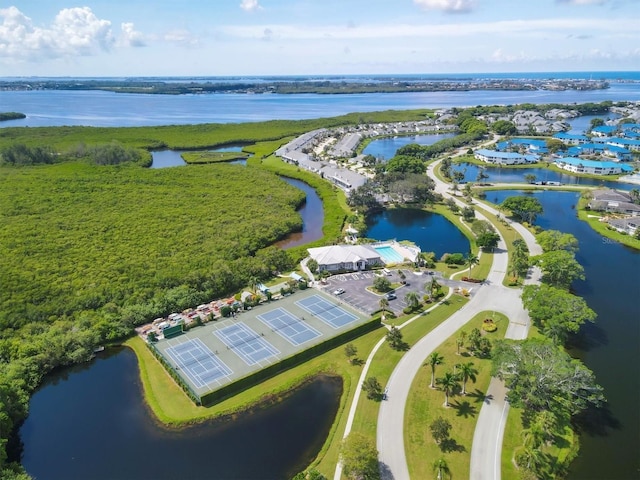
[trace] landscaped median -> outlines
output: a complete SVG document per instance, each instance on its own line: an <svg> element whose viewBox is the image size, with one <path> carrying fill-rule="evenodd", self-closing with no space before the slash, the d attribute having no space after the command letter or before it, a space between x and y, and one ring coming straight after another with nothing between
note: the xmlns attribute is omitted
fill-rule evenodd
<svg viewBox="0 0 640 480"><path fill-rule="evenodd" d="M403 341L411 346L434 329L467 303L467 299L458 295L453 295L447 300L443 301L441 306L419 317L401 330ZM361 433L370 439L375 445L379 409L380 405L378 401L367 399L365 395L361 395L358 404L353 424L352 431ZM378 351L372 361L367 377L376 377L380 384L384 387L396 366L405 352L401 350L394 350L386 342ZM403 320L413 318L408 316Z"/></svg>
<svg viewBox="0 0 640 480"><path fill-rule="evenodd" d="M452 478L469 478L471 448L477 419L491 378L491 359L472 356L466 346L472 331L475 327L492 342L503 337L508 325L508 317L496 312L486 311L478 314L453 336L440 345L436 351L444 359L436 367L436 379L443 377L445 373L457 373L460 367L456 368L457 364L473 363L473 368L477 370L474 383L470 378L466 384L467 396L456 394L449 397L450 407L444 407L445 395L440 388L430 389L431 377L431 368L427 363L414 379L406 407L404 432L407 461L411 478L430 478L433 474L433 463L440 458L444 458L451 472ZM439 416L451 424L449 440L436 444L429 427ZM485 331L482 327L486 319L492 319L498 330L491 333ZM463 330L467 334L463 342L466 345L459 348L457 343Z"/></svg>

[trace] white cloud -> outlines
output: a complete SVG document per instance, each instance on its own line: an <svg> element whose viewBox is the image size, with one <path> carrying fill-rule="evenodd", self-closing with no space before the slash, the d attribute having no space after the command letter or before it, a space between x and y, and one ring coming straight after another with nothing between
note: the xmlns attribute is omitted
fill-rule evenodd
<svg viewBox="0 0 640 480"><path fill-rule="evenodd" d="M475 0L414 0L414 3L422 7L421 8L442 10L446 12L454 13L469 12L475 5Z"/></svg>
<svg viewBox="0 0 640 480"><path fill-rule="evenodd" d="M163 38L164 40L181 46L192 47L198 46L200 44L200 40L196 37L189 31L184 29L176 29L166 33Z"/></svg>
<svg viewBox="0 0 640 480"><path fill-rule="evenodd" d="M146 46L145 36L140 32L135 30L133 23L127 22L121 24L122 35L121 44L125 46L138 47L142 47Z"/></svg>
<svg viewBox="0 0 640 480"><path fill-rule="evenodd" d="M0 9L0 56L12 58L16 60L37 60L45 58L49 59L62 57L94 54L100 51L108 50L113 46L115 41L111 31L111 22L96 17L89 7L82 7L63 9L56 16L49 28L34 26L32 20L15 7L12 6L6 9Z"/></svg>
<svg viewBox="0 0 640 480"><path fill-rule="evenodd" d="M258 0L242 0L241 5L240 3L240 8L248 12L253 12L258 10L262 8L259 4Z"/></svg>

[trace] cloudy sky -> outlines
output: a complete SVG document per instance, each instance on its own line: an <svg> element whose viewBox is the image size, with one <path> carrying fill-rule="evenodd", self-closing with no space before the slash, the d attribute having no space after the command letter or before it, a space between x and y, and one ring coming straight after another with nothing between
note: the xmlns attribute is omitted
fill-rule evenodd
<svg viewBox="0 0 640 480"><path fill-rule="evenodd" d="M81 3L58 0L12 0L0 9L0 76L95 76L356 74L640 70L640 0L151 0L86 0Z"/></svg>

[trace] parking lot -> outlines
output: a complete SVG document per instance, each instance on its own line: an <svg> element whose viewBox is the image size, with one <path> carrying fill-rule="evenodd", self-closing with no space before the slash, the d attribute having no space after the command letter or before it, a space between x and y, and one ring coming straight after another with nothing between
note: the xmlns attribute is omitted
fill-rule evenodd
<svg viewBox="0 0 640 480"><path fill-rule="evenodd" d="M328 294L332 295L349 305L369 315L376 311L380 310L379 300L386 295L373 293L366 288L372 286L377 275L383 275L382 271L366 271L334 275L327 278L325 284L320 284L320 288ZM480 286L460 281L445 279L440 272L428 272L424 271L416 272L409 269L402 269L407 283L400 286L394 290L397 298L389 301L388 309L393 311L396 315L401 315L403 310L407 305L404 298L408 292L416 292L421 300L428 291L424 288L435 277L440 285L453 288L457 287L476 290ZM391 270L387 277L391 283L402 283L398 270ZM345 293L336 294L341 288Z"/></svg>

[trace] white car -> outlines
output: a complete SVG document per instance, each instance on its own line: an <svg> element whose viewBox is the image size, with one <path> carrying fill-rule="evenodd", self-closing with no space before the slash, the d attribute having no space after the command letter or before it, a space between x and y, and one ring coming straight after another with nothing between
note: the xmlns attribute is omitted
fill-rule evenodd
<svg viewBox="0 0 640 480"><path fill-rule="evenodd" d="M345 291L345 290L341 288L337 288L339 289L334 290L333 294L336 295L340 295L346 292Z"/></svg>

